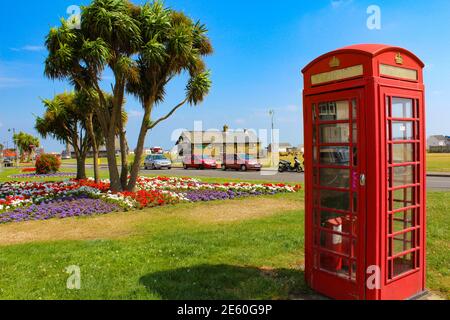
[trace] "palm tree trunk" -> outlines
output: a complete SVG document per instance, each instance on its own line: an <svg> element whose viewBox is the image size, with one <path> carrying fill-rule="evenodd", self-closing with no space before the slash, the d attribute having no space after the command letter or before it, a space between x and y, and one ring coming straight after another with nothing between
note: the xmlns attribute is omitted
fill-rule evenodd
<svg viewBox="0 0 450 320"><path fill-rule="evenodd" d="M123 190L126 190L127 188L129 170L128 167L128 146L126 138L126 135L123 128L123 123L124 122L120 121L120 138L121 160L121 185Z"/></svg>
<svg viewBox="0 0 450 320"><path fill-rule="evenodd" d="M97 184L100 180L99 160L99 152L97 146L94 150L94 146L93 149L93 154L94 166L93 164L94 172L94 179Z"/></svg>
<svg viewBox="0 0 450 320"><path fill-rule="evenodd" d="M86 158L86 154L85 152L81 152L78 146L77 145L73 145L74 150L76 158L77 166L77 174L76 179L78 180L82 180L86 179L86 173L85 166Z"/></svg>
<svg viewBox="0 0 450 320"><path fill-rule="evenodd" d="M107 157L108 163L108 167L110 183L110 190L113 192L118 192L122 191L121 183L117 165L117 161L115 151L115 138L116 118L113 113L110 115L108 111L105 111L109 108L102 91L98 83L94 83L96 91L99 95L101 104L103 108L96 108L95 111L97 115L104 134Z"/></svg>
<svg viewBox="0 0 450 320"><path fill-rule="evenodd" d="M137 144L137 147L135 151L135 156L133 164L131 170L130 179L128 185L127 190L132 192L135 191L138 176L140 171L140 167L143 154L144 147L146 136L148 129L148 125L150 118L150 107L146 107L144 115L142 122L140 131Z"/></svg>
<svg viewBox="0 0 450 320"><path fill-rule="evenodd" d="M86 153L83 153L82 155L81 153L77 159L77 179L80 180L84 180L87 178L86 173L85 163L86 161Z"/></svg>
<svg viewBox="0 0 450 320"><path fill-rule="evenodd" d="M94 164L93 163L94 173L94 179L96 183L98 183L100 179L99 172L99 154L97 140L94 132L93 123L93 113L92 113L87 116L86 123L86 125L88 133L92 148Z"/></svg>
<svg viewBox="0 0 450 320"><path fill-rule="evenodd" d="M109 173L110 179L110 188L112 192L118 192L122 191L121 183L117 165L117 161L115 151L115 136L114 132L109 132L105 139Z"/></svg>

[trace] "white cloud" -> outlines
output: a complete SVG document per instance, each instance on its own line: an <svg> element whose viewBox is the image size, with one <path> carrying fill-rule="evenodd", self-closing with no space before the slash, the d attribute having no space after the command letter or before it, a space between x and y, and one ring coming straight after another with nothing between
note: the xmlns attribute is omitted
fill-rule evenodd
<svg viewBox="0 0 450 320"><path fill-rule="evenodd" d="M32 45L26 45L20 48L11 48L12 51L21 52L19 51L37 52L44 51L45 49L45 47L44 46Z"/></svg>
<svg viewBox="0 0 450 320"><path fill-rule="evenodd" d="M296 105L287 105L289 106L285 107L285 111L289 112L296 113L300 111L300 107Z"/></svg>
<svg viewBox="0 0 450 320"><path fill-rule="evenodd" d="M138 118L143 116L145 112L133 109L128 111L128 115L129 117Z"/></svg>
<svg viewBox="0 0 450 320"><path fill-rule="evenodd" d="M235 123L238 125L244 125L246 122L246 120L242 118L237 118L239 119L235 119Z"/></svg>
<svg viewBox="0 0 450 320"><path fill-rule="evenodd" d="M0 77L0 88L8 88L20 86L23 82L23 80L16 78L4 77Z"/></svg>
<svg viewBox="0 0 450 320"><path fill-rule="evenodd" d="M332 0L331 3L332 8L335 9L339 8L340 7L345 6L351 3L352 3L353 0Z"/></svg>

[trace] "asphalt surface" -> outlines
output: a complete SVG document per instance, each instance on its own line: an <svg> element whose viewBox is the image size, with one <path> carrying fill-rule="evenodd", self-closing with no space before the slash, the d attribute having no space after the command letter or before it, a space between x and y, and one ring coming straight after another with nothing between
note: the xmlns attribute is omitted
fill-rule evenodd
<svg viewBox="0 0 450 320"><path fill-rule="evenodd" d="M239 179L243 180L266 181L281 183L285 182L296 183L304 183L304 174L285 172L287 173L279 173L276 171L269 171L255 172L251 171L245 172L235 171L227 170L229 171L215 170L198 170L192 169L186 170L179 168L173 168L170 170L143 170L142 172L146 174L157 174L184 177L198 177L221 178ZM441 190L445 191L450 190L450 176L427 176L427 190ZM77 167L70 165L66 165L63 167ZM107 169L103 167L100 169L104 170Z"/></svg>
<svg viewBox="0 0 450 320"><path fill-rule="evenodd" d="M278 173L277 171L247 172L232 171L212 170L196 170L192 169L188 170L173 168L172 170L158 171L145 170L144 173L149 174L154 174L157 172L166 175L189 177L206 177L223 178L262 181L299 183L304 183L304 174L287 172L283 173ZM427 179L427 188L430 190L450 190L450 177L439 177L429 176Z"/></svg>

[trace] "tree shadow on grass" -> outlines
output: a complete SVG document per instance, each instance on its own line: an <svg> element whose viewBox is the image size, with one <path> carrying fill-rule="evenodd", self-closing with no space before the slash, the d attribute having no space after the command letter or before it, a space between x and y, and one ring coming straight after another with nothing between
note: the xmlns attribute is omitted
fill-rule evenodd
<svg viewBox="0 0 450 320"><path fill-rule="evenodd" d="M141 277L140 282L150 293L159 295L164 300L235 300L284 299L314 299L313 293L307 287L304 280L304 271L292 269L276 269L234 266L230 265L209 265L205 264L191 267L153 273Z"/></svg>

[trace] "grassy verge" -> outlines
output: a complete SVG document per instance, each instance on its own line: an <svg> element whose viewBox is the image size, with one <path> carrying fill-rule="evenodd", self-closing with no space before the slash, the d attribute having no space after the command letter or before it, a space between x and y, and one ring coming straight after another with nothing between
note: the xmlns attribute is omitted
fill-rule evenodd
<svg viewBox="0 0 450 320"><path fill-rule="evenodd" d="M430 172L445 172L450 173L450 154L427 154L427 170Z"/></svg>
<svg viewBox="0 0 450 320"><path fill-rule="evenodd" d="M0 226L0 299L280 299L312 294L304 283L302 270L304 245L304 216L303 193L209 203L184 204L129 213L121 213L91 218L69 219L6 225ZM428 245L427 286L450 300L450 233L448 215L450 211L449 192L428 192ZM82 288L79 292L66 289L67 274L64 269L72 265L81 266ZM0 181L10 180L8 176L20 172L14 168L0 172ZM215 178L201 178L206 182L237 182L238 180Z"/></svg>
<svg viewBox="0 0 450 320"><path fill-rule="evenodd" d="M263 299L286 298L291 294L308 292L303 280L303 273L300 268L303 261L303 229L302 200L299 195L274 196L270 201L289 202L293 208L272 211L273 203L269 207L270 214L259 216L259 210L245 219L226 219L229 203L216 202L211 208L211 204L186 204L179 207L168 207L140 212L140 221L116 239L106 236L88 240L33 242L16 245L3 246L0 258L0 298L5 299L210 299ZM82 289L78 291L67 290L65 268L72 265L81 266ZM100 219L118 219L123 213L95 218L85 225L91 227ZM255 207L254 199L232 201L243 209L250 204ZM195 213L212 216L212 218L199 220Z"/></svg>

